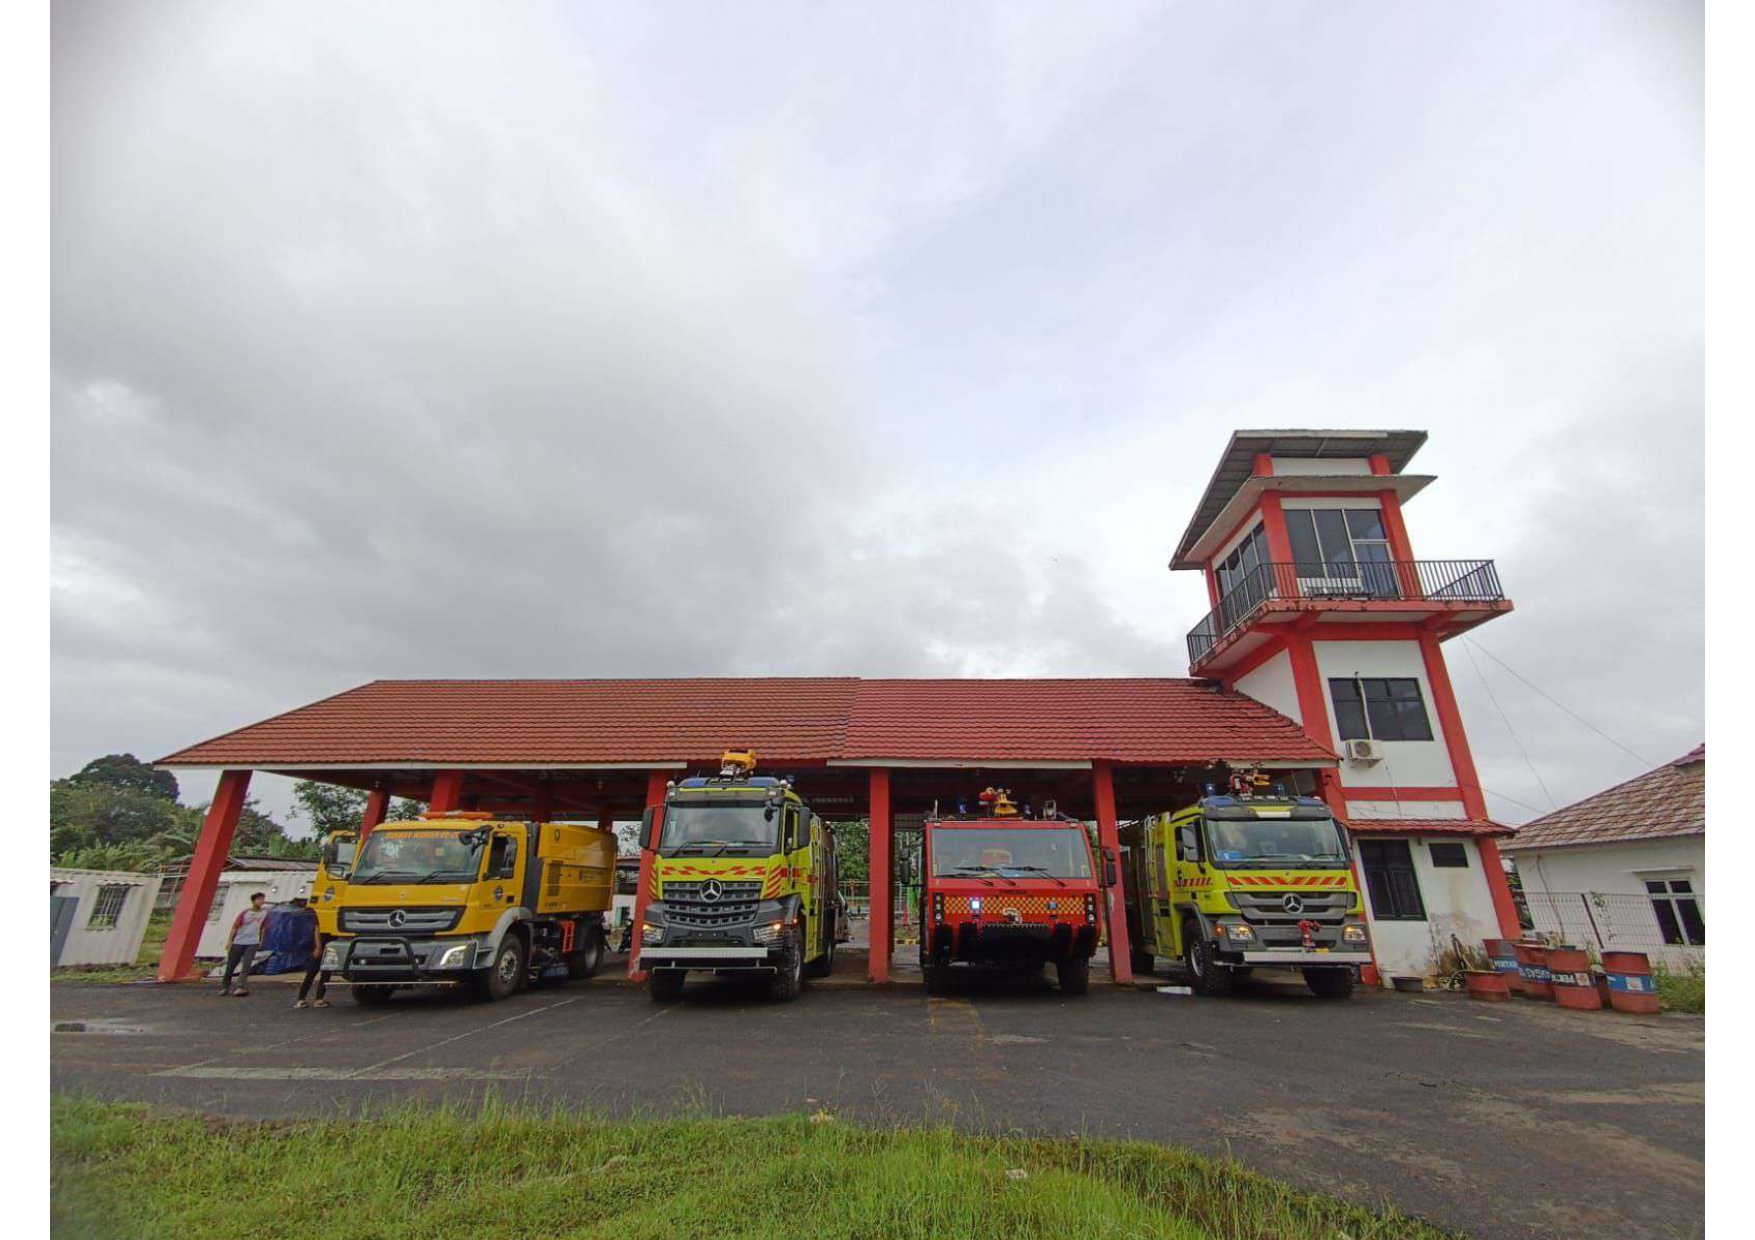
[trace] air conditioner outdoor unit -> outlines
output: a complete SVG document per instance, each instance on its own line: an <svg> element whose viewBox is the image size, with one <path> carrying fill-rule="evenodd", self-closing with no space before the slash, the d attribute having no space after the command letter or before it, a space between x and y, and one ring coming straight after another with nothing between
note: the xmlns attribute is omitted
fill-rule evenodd
<svg viewBox="0 0 1755 1240"><path fill-rule="evenodd" d="M1382 754L1374 741L1369 739L1350 739L1345 742L1346 757L1349 761L1368 764L1380 761Z"/></svg>

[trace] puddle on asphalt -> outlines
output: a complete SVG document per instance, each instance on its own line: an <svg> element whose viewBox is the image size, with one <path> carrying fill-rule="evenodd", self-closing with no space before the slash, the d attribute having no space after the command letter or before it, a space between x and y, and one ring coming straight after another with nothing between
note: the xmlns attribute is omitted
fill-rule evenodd
<svg viewBox="0 0 1755 1240"><path fill-rule="evenodd" d="M145 1034L150 1031L143 1027L108 1018L89 1018L80 1020L67 1020L51 1021L51 1032L65 1034L137 1035Z"/></svg>

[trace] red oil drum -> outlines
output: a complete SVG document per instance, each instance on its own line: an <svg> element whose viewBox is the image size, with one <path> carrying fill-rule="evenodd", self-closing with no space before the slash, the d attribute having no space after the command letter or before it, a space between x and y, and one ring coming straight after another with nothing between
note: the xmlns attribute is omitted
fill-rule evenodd
<svg viewBox="0 0 1755 1240"><path fill-rule="evenodd" d="M1573 1010L1590 1011L1601 1010L1602 1005L1591 970L1588 955L1582 950L1567 946L1550 948L1546 953L1550 984L1554 1000L1559 1006Z"/></svg>
<svg viewBox="0 0 1755 1240"><path fill-rule="evenodd" d="M1616 1011L1639 1014L1657 1014L1660 1010L1660 1000L1647 955L1639 952L1610 951L1603 954L1603 965L1607 980L1610 1006Z"/></svg>
<svg viewBox="0 0 1755 1240"><path fill-rule="evenodd" d="M1506 974L1510 991L1517 992L1522 989L1522 979L1519 964L1512 941L1504 939L1486 939L1482 940L1492 968L1502 974Z"/></svg>
<svg viewBox="0 0 1755 1240"><path fill-rule="evenodd" d="M1521 979L1521 992L1527 997L1539 1000L1552 1000L1554 996L1548 962L1548 949L1544 943L1529 941L1519 941L1513 944L1515 958L1518 962Z"/></svg>

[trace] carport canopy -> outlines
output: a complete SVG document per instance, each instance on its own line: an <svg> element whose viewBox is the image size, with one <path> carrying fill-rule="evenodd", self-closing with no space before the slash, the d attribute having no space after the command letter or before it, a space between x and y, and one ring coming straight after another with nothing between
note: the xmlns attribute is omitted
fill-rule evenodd
<svg viewBox="0 0 1755 1240"><path fill-rule="evenodd" d="M391 796L426 800L435 809L471 809L535 819L628 820L662 801L668 780L715 770L723 750L753 748L763 774L786 776L825 820L870 820L871 978L886 982L892 941L890 841L894 816L951 806L998 782L1037 806L1052 797L1063 814L1096 822L1102 847L1115 850L1118 820L1179 807L1199 796L1200 785L1235 765L1310 771L1335 766L1336 756L1270 707L1209 681L1178 678L920 680L835 677L614 680L378 680L159 758L160 767L222 771L161 962L161 981L186 977L253 770L368 790L364 831L381 822ZM1108 940L1115 980L1131 980L1120 887L1110 892ZM636 920L646 901L651 858L643 857Z"/></svg>

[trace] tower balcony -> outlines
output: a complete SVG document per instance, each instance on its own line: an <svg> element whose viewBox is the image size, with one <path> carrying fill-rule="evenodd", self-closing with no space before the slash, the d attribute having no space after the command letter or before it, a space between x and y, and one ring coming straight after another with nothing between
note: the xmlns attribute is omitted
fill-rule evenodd
<svg viewBox="0 0 1755 1240"><path fill-rule="evenodd" d="M1445 639L1511 610L1492 560L1263 563L1236 580L1212 611L1187 636L1191 675L1218 675L1279 634L1324 623L1415 624Z"/></svg>

